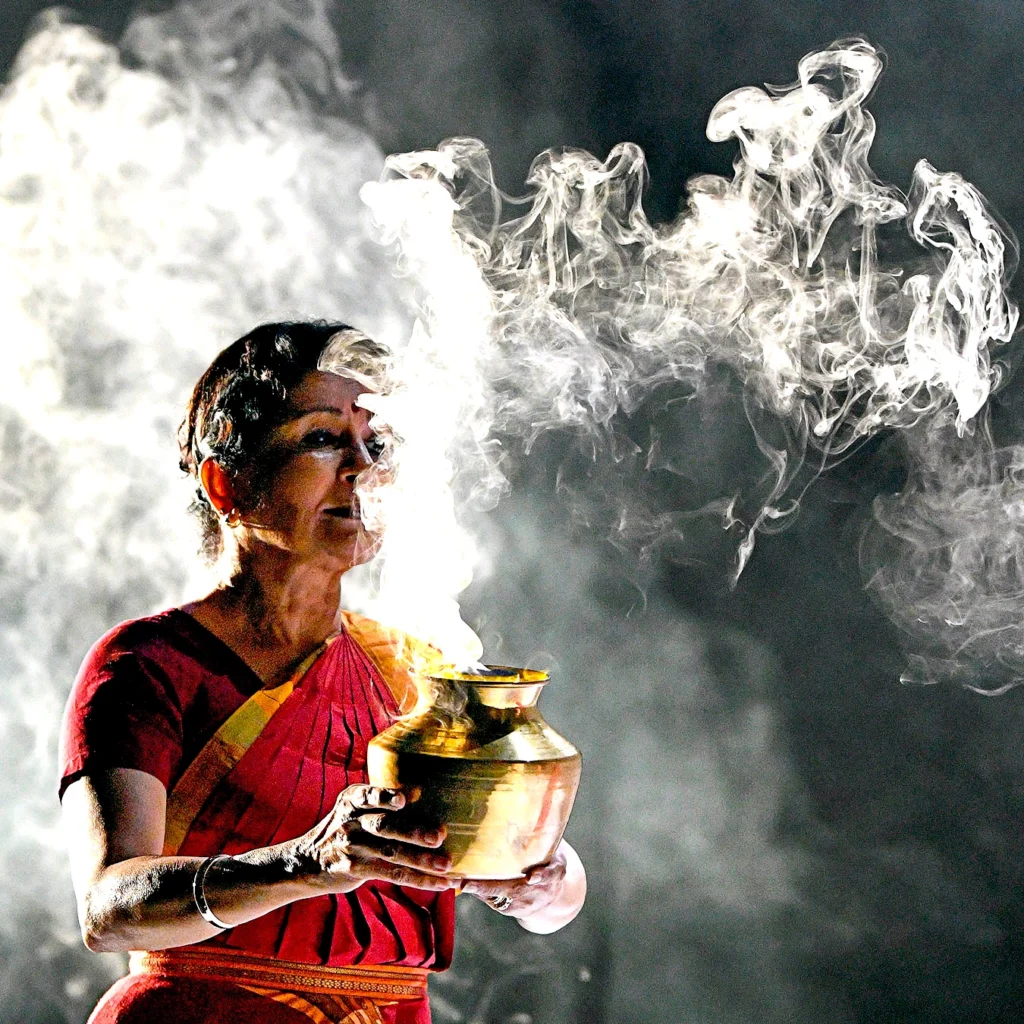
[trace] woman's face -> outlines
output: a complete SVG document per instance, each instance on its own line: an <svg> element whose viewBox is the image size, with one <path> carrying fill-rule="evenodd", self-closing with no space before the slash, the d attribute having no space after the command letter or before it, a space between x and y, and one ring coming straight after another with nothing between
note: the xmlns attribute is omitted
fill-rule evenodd
<svg viewBox="0 0 1024 1024"><path fill-rule="evenodd" d="M300 556L318 560L324 557L342 563L343 570L370 558L374 546L363 530L354 488L357 475L373 464L380 453L379 442L369 426L369 413L354 403L368 388L350 379L314 370L290 391L283 421L271 433L259 457L262 488L240 507L247 530L261 541Z"/></svg>

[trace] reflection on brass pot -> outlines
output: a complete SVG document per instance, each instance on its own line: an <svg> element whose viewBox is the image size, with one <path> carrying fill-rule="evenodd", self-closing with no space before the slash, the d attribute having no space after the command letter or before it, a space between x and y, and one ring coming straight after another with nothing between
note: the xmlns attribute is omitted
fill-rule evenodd
<svg viewBox="0 0 1024 1024"><path fill-rule="evenodd" d="M521 876L527 867L549 861L560 839L571 810L581 772L581 754L543 720L536 706L540 690L549 677L546 672L497 666L467 673L445 668L420 680L420 700L415 709L369 742L367 757L370 784L405 791L411 812L423 822L445 824L448 833L443 848L452 858L452 875L478 879L507 879Z"/></svg>

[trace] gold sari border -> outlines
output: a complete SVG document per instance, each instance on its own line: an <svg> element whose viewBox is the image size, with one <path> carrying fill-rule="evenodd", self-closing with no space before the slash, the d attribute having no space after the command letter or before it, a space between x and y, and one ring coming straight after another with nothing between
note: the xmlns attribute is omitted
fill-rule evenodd
<svg viewBox="0 0 1024 1024"><path fill-rule="evenodd" d="M129 956L129 973L232 983L246 987L293 993L309 993L390 1001L426 998L428 969L390 965L359 965L335 967L273 959L226 948L219 949L179 947L160 951L134 951Z"/></svg>

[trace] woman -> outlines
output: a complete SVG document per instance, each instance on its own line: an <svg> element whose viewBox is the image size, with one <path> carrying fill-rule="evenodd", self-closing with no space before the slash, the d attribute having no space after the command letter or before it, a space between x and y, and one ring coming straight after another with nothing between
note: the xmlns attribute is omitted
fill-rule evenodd
<svg viewBox="0 0 1024 1024"><path fill-rule="evenodd" d="M406 638L338 609L340 577L373 552L360 523L354 484L380 453L365 411L356 403L382 368L384 349L342 323L265 324L223 350L198 382L179 435L182 468L195 478L206 552L223 568L221 585L200 600L114 628L88 653L68 702L61 741L61 794L84 941L91 950L133 950L130 974L106 993L90 1020L97 1023L322 1022L420 1024L429 1021L425 974L448 967L452 953L455 889L441 845L444 831L412 827L402 818L403 794L366 786L365 743L410 705L411 682L396 649ZM464 888L535 932L551 932L573 918L584 901L585 875L574 852L564 843L551 861L514 882L466 883Z"/></svg>

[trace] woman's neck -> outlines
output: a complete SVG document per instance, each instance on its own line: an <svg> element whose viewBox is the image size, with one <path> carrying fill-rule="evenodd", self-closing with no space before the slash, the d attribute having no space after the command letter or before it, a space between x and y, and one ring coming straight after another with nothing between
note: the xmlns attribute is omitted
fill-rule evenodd
<svg viewBox="0 0 1024 1024"><path fill-rule="evenodd" d="M251 666L265 682L272 683L338 628L340 580L345 568L332 559L302 560L280 549L261 546L258 550L240 551L227 572L224 582L206 597L182 608L222 639Z"/></svg>

